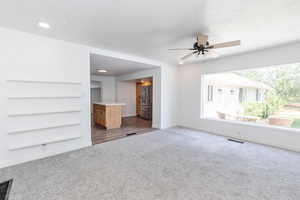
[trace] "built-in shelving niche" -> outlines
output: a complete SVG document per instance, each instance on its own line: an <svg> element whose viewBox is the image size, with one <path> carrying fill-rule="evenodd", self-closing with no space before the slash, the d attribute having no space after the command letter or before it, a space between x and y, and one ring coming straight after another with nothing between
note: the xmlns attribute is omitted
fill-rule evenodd
<svg viewBox="0 0 300 200"><path fill-rule="evenodd" d="M51 81L14 80L13 80L7 80L8 104L8 124L9 150L13 151L28 148L77 139L81 137L80 129L81 95L81 82Z"/></svg>

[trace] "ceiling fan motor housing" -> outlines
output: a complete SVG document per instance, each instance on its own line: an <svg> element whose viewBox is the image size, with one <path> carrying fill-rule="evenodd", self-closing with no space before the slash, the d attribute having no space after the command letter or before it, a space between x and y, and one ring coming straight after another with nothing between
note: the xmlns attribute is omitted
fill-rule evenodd
<svg viewBox="0 0 300 200"><path fill-rule="evenodd" d="M198 46L198 42L195 42L193 46L194 50L199 51L197 52L199 56L200 54L204 55L206 51L207 53L208 51L205 46L201 44L199 45Z"/></svg>

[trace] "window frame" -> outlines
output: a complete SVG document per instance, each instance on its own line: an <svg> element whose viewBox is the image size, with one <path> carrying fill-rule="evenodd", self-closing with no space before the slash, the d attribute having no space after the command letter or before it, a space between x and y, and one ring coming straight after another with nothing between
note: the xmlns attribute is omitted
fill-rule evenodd
<svg viewBox="0 0 300 200"><path fill-rule="evenodd" d="M300 133L300 129L288 127L278 126L266 124L262 124L251 122L233 120L223 119L219 119L210 117L206 117L204 114L204 106L205 102L207 99L205 95L205 76L215 74L229 73L232 72L247 70L264 68L273 67L277 65L273 65L271 66L266 66L253 68L237 69L225 71L216 72L202 73L200 76L201 87L200 88L200 120L205 120L219 122L227 124L235 124L244 126L253 127L257 128L258 127L276 130L288 131L297 133L298 134ZM243 94L243 99L244 101L245 94ZM246 88L243 88L244 92ZM260 94L263 95L263 93Z"/></svg>

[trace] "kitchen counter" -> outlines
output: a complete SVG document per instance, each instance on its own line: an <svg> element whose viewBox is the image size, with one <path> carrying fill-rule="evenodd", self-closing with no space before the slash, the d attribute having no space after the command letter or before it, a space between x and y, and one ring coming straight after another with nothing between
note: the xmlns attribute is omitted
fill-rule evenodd
<svg viewBox="0 0 300 200"><path fill-rule="evenodd" d="M94 102L93 105L93 113L94 123L98 125L100 125L108 129L120 128L121 127L122 117L122 107L126 104L117 102L116 103L112 102L107 102L109 103L103 102Z"/></svg>
<svg viewBox="0 0 300 200"><path fill-rule="evenodd" d="M101 105L106 106L125 106L126 104L125 103L113 102L94 102L93 104Z"/></svg>

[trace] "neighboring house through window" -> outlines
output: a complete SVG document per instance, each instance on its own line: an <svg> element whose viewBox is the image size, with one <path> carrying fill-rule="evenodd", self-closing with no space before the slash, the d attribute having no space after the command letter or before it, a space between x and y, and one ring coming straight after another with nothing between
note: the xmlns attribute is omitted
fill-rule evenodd
<svg viewBox="0 0 300 200"><path fill-rule="evenodd" d="M235 91L234 89L231 89L230 92L231 95L234 95Z"/></svg>
<svg viewBox="0 0 300 200"><path fill-rule="evenodd" d="M261 101L261 91L258 89L256 89L256 101Z"/></svg>
<svg viewBox="0 0 300 200"><path fill-rule="evenodd" d="M244 100L244 88L239 88L239 101L241 104Z"/></svg>

